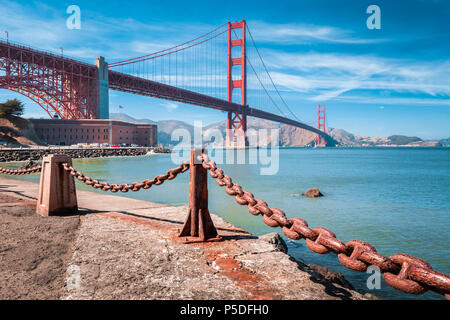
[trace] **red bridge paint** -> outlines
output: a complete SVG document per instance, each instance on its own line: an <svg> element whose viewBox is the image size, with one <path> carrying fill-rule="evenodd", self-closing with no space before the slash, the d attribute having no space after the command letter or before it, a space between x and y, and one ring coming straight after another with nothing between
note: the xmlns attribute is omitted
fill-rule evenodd
<svg viewBox="0 0 450 320"><path fill-rule="evenodd" d="M325 123L325 105L321 104L319 104L318 107L318 129L323 132L325 133L326 132ZM326 142L323 136L319 135L318 136L318 143L317 145L322 147L326 146Z"/></svg>
<svg viewBox="0 0 450 320"><path fill-rule="evenodd" d="M246 138L247 124L247 88L246 65L246 39L245 20L233 23L228 22L228 37L227 72L227 102L233 102L233 90L236 88L240 89L242 109L240 112L227 111L227 128L226 147L245 147L248 143ZM233 66L237 65L241 66L241 80L233 80L232 74ZM232 31L235 29L242 29L242 38L238 39L232 40ZM233 58L232 53L232 48L237 46L241 47L241 56L237 58Z"/></svg>
<svg viewBox="0 0 450 320"><path fill-rule="evenodd" d="M43 108L52 118L55 113L61 118L70 119L97 119L97 70L95 66L69 59L49 53L35 50L31 48L0 41L0 70L5 72L5 76L0 76L0 87L17 92L31 99Z"/></svg>

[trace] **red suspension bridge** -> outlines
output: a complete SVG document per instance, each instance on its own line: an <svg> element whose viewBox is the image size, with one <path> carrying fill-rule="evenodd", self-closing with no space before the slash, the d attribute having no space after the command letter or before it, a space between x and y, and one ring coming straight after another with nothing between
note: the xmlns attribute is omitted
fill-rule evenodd
<svg viewBox="0 0 450 320"><path fill-rule="evenodd" d="M237 22L228 22L201 36L173 47L138 57L117 61L107 64L103 57L98 57L94 66L62 56L7 42L0 41L0 88L11 90L27 96L42 107L51 117L56 113L60 118L73 119L109 119L109 106L108 93L110 89L221 110L227 113L227 146L241 147L246 145L247 117L249 116L294 126L316 133L320 144L334 145L334 141L319 123L318 128L299 120L283 98L268 70L245 21Z"/></svg>

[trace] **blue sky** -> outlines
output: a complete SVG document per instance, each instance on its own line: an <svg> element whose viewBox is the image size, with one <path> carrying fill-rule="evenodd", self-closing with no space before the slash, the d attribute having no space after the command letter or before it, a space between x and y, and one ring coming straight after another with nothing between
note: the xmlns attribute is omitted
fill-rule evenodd
<svg viewBox="0 0 450 320"><path fill-rule="evenodd" d="M58 52L63 46L64 54L92 63L99 54L111 61L142 55L189 40L227 21L246 19L264 59L284 98L299 118L309 123L316 123L317 104L322 103L327 107L327 126L344 129L360 135L383 136L394 134L416 135L426 139L450 137L450 2L417 0L401 1L324 1L187 1L70 1L20 2L0 0L0 37L4 38L4 29L9 32L10 40L30 45L37 48ZM117 112L119 104L125 106L123 112L138 118L149 118L154 120L175 119L190 122L201 119L205 124L224 120L225 114L214 110L110 91L110 112ZM66 8L74 3L81 8L82 30L66 29ZM27 105L26 117L47 117L46 113L32 102L5 90L0 90L0 100L12 97L21 98ZM373 3L381 8L381 30L369 30L366 25L367 17L366 8Z"/></svg>

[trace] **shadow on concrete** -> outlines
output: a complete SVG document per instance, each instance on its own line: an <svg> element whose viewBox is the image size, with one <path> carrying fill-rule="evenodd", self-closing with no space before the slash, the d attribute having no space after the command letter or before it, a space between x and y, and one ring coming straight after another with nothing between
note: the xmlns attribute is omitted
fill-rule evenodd
<svg viewBox="0 0 450 320"><path fill-rule="evenodd" d="M91 214L106 214L110 212L118 213L123 215L130 216L141 219L162 222L182 226L184 222L168 219L155 217L151 217L138 214L123 210L111 211L113 210L96 210L85 208L79 208L77 213L65 214L59 215L64 217L77 216L83 216ZM220 234L220 231L227 232L233 234L219 235L225 240L233 240L254 239L259 238L250 234L244 230L231 228L227 228L215 227ZM29 196L20 191L6 190L6 188L17 187L19 185L0 185L0 194L5 193L13 194L28 199L37 201L37 198ZM132 210L142 210L147 208L138 208Z"/></svg>
<svg viewBox="0 0 450 320"><path fill-rule="evenodd" d="M75 215L83 216L91 214L102 214L100 213L106 214L112 212L134 217L141 219L162 222L173 224L181 227L185 223L179 221L168 219L155 217L151 217L129 212L124 210L112 211L95 210L84 208L79 208L78 214L70 214ZM223 240L233 240L254 239L259 238L250 234L244 230L230 228L226 228L216 227L216 228ZM221 235L219 231L229 232L234 234L225 235Z"/></svg>
<svg viewBox="0 0 450 320"><path fill-rule="evenodd" d="M8 188L11 187L16 187L13 185L0 185L0 189L0 194L4 192L5 193L15 194L22 197L33 200L37 200L37 198L36 197L32 197L25 194L19 191L5 190L1 190L2 189Z"/></svg>
<svg viewBox="0 0 450 320"><path fill-rule="evenodd" d="M299 261L291 256L289 259L297 264L299 270L303 271L310 274L310 279L312 282L322 284L326 293L331 296L339 298L343 300L353 300L352 295L347 289L340 287L336 286L336 284L331 281L327 279L322 275L316 272L311 269L305 264L303 262Z"/></svg>

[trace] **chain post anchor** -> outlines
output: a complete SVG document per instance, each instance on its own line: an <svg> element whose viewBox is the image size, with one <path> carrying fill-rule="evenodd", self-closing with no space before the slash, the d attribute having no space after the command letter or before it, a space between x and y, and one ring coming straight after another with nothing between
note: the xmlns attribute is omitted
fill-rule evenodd
<svg viewBox="0 0 450 320"><path fill-rule="evenodd" d="M189 195L189 208L187 217L184 225L179 235L178 236L182 242L186 243L201 242L212 242L221 241L222 239L219 235L214 225L209 212L208 207L207 171L202 165L202 161L201 157L203 153L207 153L205 149L192 149L190 156L190 172Z"/></svg>
<svg viewBox="0 0 450 320"><path fill-rule="evenodd" d="M59 154L53 155L52 154L43 158L42 165L42 170L40 179L38 199L36 209L36 213L43 216L66 215L78 213L77 199L74 178L63 168L63 163L67 163L71 166L71 158L66 155Z"/></svg>

